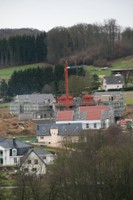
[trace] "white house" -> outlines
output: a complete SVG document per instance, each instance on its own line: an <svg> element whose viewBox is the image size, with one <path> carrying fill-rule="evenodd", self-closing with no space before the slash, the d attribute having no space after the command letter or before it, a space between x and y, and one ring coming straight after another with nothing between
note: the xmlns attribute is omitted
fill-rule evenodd
<svg viewBox="0 0 133 200"><path fill-rule="evenodd" d="M35 149L30 149L32 150L28 150L30 151L24 156L23 157L21 160L20 164L20 168L19 166L21 172L22 172L26 175L34 175L39 176L37 175L42 175L46 174L46 165L44 161L38 156L34 150Z"/></svg>
<svg viewBox="0 0 133 200"><path fill-rule="evenodd" d="M114 75L109 76L105 76L103 79L103 86L102 86L104 90L109 91L107 90L114 89L120 89L124 88L124 77L123 76L119 74L119 75L112 76Z"/></svg>
<svg viewBox="0 0 133 200"><path fill-rule="evenodd" d="M54 158L55 160L55 155L43 149L38 148L34 148L33 150L33 146L24 142L17 140L14 138L11 139L7 138L0 137L0 166L8 166L10 165L15 166L20 164L21 159L27 157L27 153L29 156L29 152L33 151L34 149L34 152L46 165L53 164Z"/></svg>
<svg viewBox="0 0 133 200"><path fill-rule="evenodd" d="M20 159L32 146L29 144L22 142L19 141L14 138L13 139L9 139L3 138L1 136L0 141L0 165L3 166L11 165L15 165L20 163Z"/></svg>

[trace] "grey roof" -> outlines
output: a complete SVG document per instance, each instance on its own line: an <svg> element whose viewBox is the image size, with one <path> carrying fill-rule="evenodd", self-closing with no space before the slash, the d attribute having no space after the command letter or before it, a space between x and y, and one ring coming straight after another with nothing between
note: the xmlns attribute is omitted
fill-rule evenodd
<svg viewBox="0 0 133 200"><path fill-rule="evenodd" d="M124 84L124 80L123 76L107 76L103 78L106 80L106 84Z"/></svg>
<svg viewBox="0 0 133 200"><path fill-rule="evenodd" d="M2 137L0 137L0 142L1 142L6 139Z"/></svg>
<svg viewBox="0 0 133 200"><path fill-rule="evenodd" d="M82 125L81 123L77 123L71 124L63 123L65 124L37 124L36 127L36 132L37 136L49 136L50 134L50 129L53 128L57 128L58 130L58 134L63 136L68 135L77 135L81 133L82 129Z"/></svg>
<svg viewBox="0 0 133 200"><path fill-rule="evenodd" d="M41 103L45 101L46 100L50 99L51 102L54 102L55 100L54 96L51 94L29 94L25 95L17 95L14 99L15 101L22 102L27 101L33 103Z"/></svg>
<svg viewBox="0 0 133 200"><path fill-rule="evenodd" d="M48 155L52 155L52 153L47 151L47 150L39 148L34 148L34 152L38 155L41 156L45 155L43 156Z"/></svg>
<svg viewBox="0 0 133 200"><path fill-rule="evenodd" d="M0 146L6 149L11 149L16 148L17 150L17 155L20 156L25 154L28 150L32 148L32 145L28 144L24 142L19 141L15 139L16 140L12 139L8 139L4 138L3 140L0 140Z"/></svg>
<svg viewBox="0 0 133 200"><path fill-rule="evenodd" d="M1 140L0 141L0 146L4 147L2 148L10 149L14 148L14 141L13 143L14 139L3 138L5 139ZM17 144L15 144L18 149L21 148L25 148L33 146L31 145L21 141L19 141L15 139L15 143Z"/></svg>

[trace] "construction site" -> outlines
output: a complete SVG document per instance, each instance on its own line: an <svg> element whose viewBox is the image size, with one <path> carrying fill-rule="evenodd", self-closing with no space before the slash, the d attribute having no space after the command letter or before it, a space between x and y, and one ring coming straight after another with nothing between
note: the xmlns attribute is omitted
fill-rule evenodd
<svg viewBox="0 0 133 200"><path fill-rule="evenodd" d="M119 111L116 116L122 119L133 119L133 108L132 104L130 105L126 105L126 109L123 109L125 105L125 99L127 98L126 93L122 93L123 97L121 99L121 97L117 99L113 97L112 95L110 100L110 95L107 95L107 99L109 96L109 100L105 99L105 95L102 96L104 96L104 100L102 100L102 97L97 96L98 99L93 100L93 95L91 95L87 94L82 97L82 101L80 103L76 98L76 102L75 102L73 97L69 95L68 74L68 69L70 69L66 62L64 66L65 82L65 86L66 92L65 96L61 96L57 98L57 102L55 102L48 97L47 102L43 102L43 104L45 103L50 108L49 112L45 112L43 118L46 117L50 118L52 116L54 119L55 115L53 115L54 109L52 109L51 105L55 105L53 106L57 109L54 110L62 110L67 109L65 110L74 109L77 105L82 105L86 106L87 105L91 105L95 106L99 102L98 100L104 101L106 101L102 103L109 103L113 102L115 103L117 107L116 106L117 111ZM0 108L0 136L7 137L36 137L36 127L35 120L32 119L34 118L24 120L20 120L20 115L19 111L17 111L17 115L14 111L14 114L9 107L5 107L7 108ZM29 98L27 102L28 94L26 97L26 103L25 101L23 104L25 106L22 110L22 105L21 103L20 106L21 109L19 109L21 112L23 109L23 113L27 116L28 110L27 110L30 105L30 111L31 109ZM16 103L14 100L14 104L12 106L13 110L17 108L18 109L19 107L16 107L16 105L19 105L19 99L18 98ZM129 91L128 98L132 100L133 93ZM120 111L118 109L118 103L120 103L121 104ZM70 67L73 68L79 68L79 66L75 66L77 67ZM25 108L26 108L26 113L24 113L24 109ZM38 118L37 114L36 116L36 120ZM43 111L44 114L44 110L47 111L45 108ZM37 105L35 104L34 104L35 107ZM44 96L44 100L46 100L45 98ZM39 117L41 116L39 113ZM122 99L122 101L119 100ZM37 101L39 104L38 100ZM54 103L51 102L53 101ZM32 104L33 105L33 101Z"/></svg>
<svg viewBox="0 0 133 200"><path fill-rule="evenodd" d="M13 115L11 113L10 115L9 108L5 107L7 108L0 108L0 136L3 137L35 137L35 123L31 120L24 121L20 121L17 115Z"/></svg>

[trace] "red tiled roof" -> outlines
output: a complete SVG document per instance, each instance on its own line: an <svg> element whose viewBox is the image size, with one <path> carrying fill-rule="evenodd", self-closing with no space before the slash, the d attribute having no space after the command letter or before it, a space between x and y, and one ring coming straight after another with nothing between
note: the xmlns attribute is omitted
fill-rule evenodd
<svg viewBox="0 0 133 200"><path fill-rule="evenodd" d="M110 107L105 105L101 105L99 106L81 106L80 108L80 112L85 112L86 114L86 120L97 120L101 119L102 110L103 111L111 109L110 108Z"/></svg>
<svg viewBox="0 0 133 200"><path fill-rule="evenodd" d="M95 110L93 111L100 110L106 110L110 109L110 107L105 105L100 105L96 106L80 106L80 112L86 111L90 111Z"/></svg>
<svg viewBox="0 0 133 200"><path fill-rule="evenodd" d="M56 117L56 121L72 121L73 119L73 117L74 111L70 110L67 111L67 110L63 111L58 111Z"/></svg>
<svg viewBox="0 0 133 200"><path fill-rule="evenodd" d="M102 111L105 111L110 109L110 107L105 105L101 105L97 106L80 106L80 113L84 112L85 114L85 119L83 120L99 120L101 119ZM62 111L58 111L56 117L56 121L71 121L73 120L74 112L73 110L66 110Z"/></svg>

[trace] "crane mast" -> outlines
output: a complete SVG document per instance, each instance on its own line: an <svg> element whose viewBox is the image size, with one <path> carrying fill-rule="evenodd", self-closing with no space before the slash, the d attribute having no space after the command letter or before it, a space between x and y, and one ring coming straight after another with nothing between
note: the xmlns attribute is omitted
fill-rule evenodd
<svg viewBox="0 0 133 200"><path fill-rule="evenodd" d="M68 77L68 69L67 60L64 65L64 69L65 79L65 83L66 97L66 109L69 110L69 90Z"/></svg>
<svg viewBox="0 0 133 200"><path fill-rule="evenodd" d="M78 68L82 68L82 66L68 66L67 61L65 61L64 68L65 80L65 84L66 98L66 110L70 110L69 109L70 104L69 106L70 102L70 100L69 97L70 99L69 92L69 86L68 79L69 81L68 76L68 70L71 69Z"/></svg>

